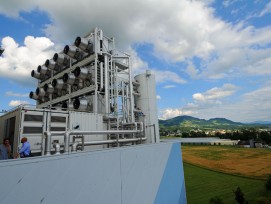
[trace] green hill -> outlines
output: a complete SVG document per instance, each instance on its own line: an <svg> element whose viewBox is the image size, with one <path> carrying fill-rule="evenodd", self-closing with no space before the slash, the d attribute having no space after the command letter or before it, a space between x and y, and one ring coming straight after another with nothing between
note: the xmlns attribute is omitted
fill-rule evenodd
<svg viewBox="0 0 271 204"><path fill-rule="evenodd" d="M254 126L260 127L265 126L267 125L257 124L247 124L238 122L234 122L225 118L213 118L208 120L202 119L197 118L189 116L177 116L177 117L166 120L159 120L159 124L161 128L169 128L192 129L220 129L235 129L249 127L256 127Z"/></svg>

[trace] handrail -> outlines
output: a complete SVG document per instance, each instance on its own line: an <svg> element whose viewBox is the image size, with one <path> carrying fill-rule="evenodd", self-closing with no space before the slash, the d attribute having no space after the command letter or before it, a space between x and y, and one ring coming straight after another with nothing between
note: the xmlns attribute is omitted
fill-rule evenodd
<svg viewBox="0 0 271 204"><path fill-rule="evenodd" d="M85 135L105 134L132 134L137 133L144 133L144 127L143 123L139 123L140 125L140 129L136 128L136 130L103 130L87 131L71 130L64 132L52 132L50 131L44 132L46 146L45 153L46 156L51 155L51 141L53 136L64 136L64 153L68 152L70 144L69 143L71 134L72 135L77 135L79 134L84 136ZM140 140L141 141L146 139L144 138L142 138L141 134L140 134L140 138L125 139L114 140L110 140L98 141L97 142L104 142L105 144L122 142L129 142L134 141L131 139L135 139L133 140L136 141ZM88 142L84 142L84 144L91 144L91 142L94 144L97 141L92 141ZM43 155L44 155L43 151L42 154Z"/></svg>

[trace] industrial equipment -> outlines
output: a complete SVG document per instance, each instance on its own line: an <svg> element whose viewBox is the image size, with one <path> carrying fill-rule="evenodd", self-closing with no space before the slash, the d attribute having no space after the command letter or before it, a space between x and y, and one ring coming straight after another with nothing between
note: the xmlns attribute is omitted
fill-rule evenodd
<svg viewBox="0 0 271 204"><path fill-rule="evenodd" d="M37 154L48 155L61 151L61 153L86 149L115 147L146 143L154 143L159 142L159 135L156 102L155 83L154 75L149 71L134 77L132 76L131 65L131 60L129 55L119 51L115 47L114 38L106 37L101 29L97 28L84 37L76 37L74 43L65 46L63 51L54 54L51 59L47 59L44 63L38 66L36 71L32 69L31 76L38 80L38 85L35 91L31 91L29 95L31 99L36 100L36 107L30 107L22 106L13 111L1 116L0 121L1 130L3 131L1 135L9 135L10 139L15 142L13 148L17 149L20 139L25 136L29 138L33 152ZM60 149L56 150L55 145L56 143L60 145ZM15 127L13 132L10 127ZM72 138L78 138L74 142ZM10 119L15 116L15 120ZM68 131L69 136L65 135Z"/></svg>

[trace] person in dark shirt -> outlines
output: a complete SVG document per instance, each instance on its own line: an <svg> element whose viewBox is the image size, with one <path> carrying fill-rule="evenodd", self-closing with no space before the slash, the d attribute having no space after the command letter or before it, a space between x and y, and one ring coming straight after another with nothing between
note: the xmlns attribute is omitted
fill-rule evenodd
<svg viewBox="0 0 271 204"><path fill-rule="evenodd" d="M6 160L11 158L11 146L8 138L6 138L3 140L3 144L0 145L0 152L1 156L0 159L2 160Z"/></svg>

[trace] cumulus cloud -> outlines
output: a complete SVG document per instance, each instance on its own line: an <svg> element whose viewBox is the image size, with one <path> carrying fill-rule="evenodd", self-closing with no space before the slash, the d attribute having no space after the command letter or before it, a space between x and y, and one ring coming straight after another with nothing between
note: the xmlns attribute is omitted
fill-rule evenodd
<svg viewBox="0 0 271 204"><path fill-rule="evenodd" d="M141 73L145 71L150 68L147 62L143 61L138 55L136 51L131 47L128 48L128 52L131 56L132 70L133 75L136 75Z"/></svg>
<svg viewBox="0 0 271 204"><path fill-rule="evenodd" d="M238 87L234 86L236 85L230 84L224 84L221 88L215 87L203 93L196 93L192 96L195 101L200 102L205 102L209 101L218 100L225 97L230 96L234 94L238 88Z"/></svg>
<svg viewBox="0 0 271 204"><path fill-rule="evenodd" d="M194 101L188 103L182 107L173 109L174 108L168 108L161 111L160 112L160 117L164 119L175 117L179 115L183 115L200 116L202 119L204 115L205 114L201 114L206 110L208 110L210 114L208 115L212 115L215 109L224 106L225 102L223 99L232 95L238 90L238 87L232 84L225 84L221 87L215 87L210 89L205 92L201 93L195 93L192 97ZM220 112L216 112L217 115Z"/></svg>
<svg viewBox="0 0 271 204"><path fill-rule="evenodd" d="M215 112L215 117L221 117L230 119L234 121L241 122L254 122L256 117L258 120L269 121L271 116L271 112L267 110L271 110L271 96L270 92L271 88L271 82L263 84L263 86L259 88L241 95L239 99L235 101L222 100L226 98L235 92L239 88L231 84L227 85L227 84L219 88L213 88L203 93L199 93L194 96L194 101L187 104L179 108L168 108L160 111L158 116L162 119L167 119L181 115L188 115L200 118L209 119L213 117ZM220 99L218 104L215 99Z"/></svg>
<svg viewBox="0 0 271 204"><path fill-rule="evenodd" d="M2 38L2 46L6 49L0 60L0 76L9 78L29 84L30 71L35 68L47 58L51 58L54 51L52 40L57 46L72 42L76 36L83 35L96 26L100 27L108 37L115 37L117 48L128 52L136 45L151 44L153 55L169 64L184 63L189 66L168 68L163 71L152 67L138 56L136 52L132 52L134 65L134 73L140 73L146 69L150 69L155 72L158 83L176 83L180 84L188 82L179 74L184 73L189 75L191 79L219 79L227 77L262 76L271 76L270 62L271 26L266 26L258 28L250 25L243 21L236 23L227 22L216 16L214 8L210 6L211 0L207 1L175 0L159 2L159 7L156 1L137 0L133 1L118 0L114 1L105 0L102 4L99 0L89 1L85 0L71 1L59 0L57 5L54 1L41 0L37 1L33 0L24 1L11 0L1 3L0 13L9 17L21 19L20 12L30 12L34 10L40 10L46 13L51 21L49 25L44 25L44 31L46 38L37 38L29 36L25 39L24 45L19 45L10 37ZM195 93L193 100L190 104L179 109L171 109L163 112L168 116L176 114L189 112L206 116L210 115L211 110L208 104L213 103L213 112L222 113L227 117L232 109L237 115L236 106L230 104L226 105L222 99L234 93L235 88L221 87L201 93ZM250 105L248 98L253 97L249 95L240 102L240 109L244 110L244 105ZM270 12L270 4L269 2L259 16L263 16ZM237 1L224 0L223 3L226 8ZM195 57L199 63L192 63Z"/></svg>
<svg viewBox="0 0 271 204"><path fill-rule="evenodd" d="M24 45L20 46L13 38L9 37L4 37L2 40L2 46L5 50L0 60L1 67L0 72L0 76L4 78L10 78L17 82L26 83L32 83L30 84L36 83L36 80L30 77L31 70L36 69L38 65L44 62L47 58L51 58L54 52L53 45L52 41L47 38L43 37L39 37L27 36L24 41Z"/></svg>
<svg viewBox="0 0 271 204"><path fill-rule="evenodd" d="M180 62L184 61L189 62L195 56L199 58L202 62L198 67L189 66L185 71L192 77L198 76L204 78L221 78L231 76L236 72L244 74L256 75L271 74L270 72L264 72L269 62L269 56L270 50L261 48L271 43L271 27L257 28L241 23L233 24L216 17L214 10L210 5L210 1L194 1L186 0L180 1L176 0L159 2L159 7L155 1L136 0L132 2L123 0L111 1L105 1L101 4L98 0L90 1L83 0L71 1L60 0L56 6L55 2L43 0L38 1L30 0L26 2L13 0L4 2L1 6L0 13L8 16L20 18L20 11L30 12L36 9L38 9L46 12L52 22L44 27L44 31L47 36L55 42L62 44L73 41L77 35L83 35L96 26L100 26L109 37L114 36L116 40L116 45L122 49L129 49L132 45L148 43L152 45L154 54L161 59L171 62ZM226 0L222 4L227 7L236 1ZM263 13L270 12L269 3ZM252 71L250 66L257 66L259 68ZM140 65L144 65L144 62L134 61ZM80 11L74 16L75 8ZM257 57L249 58L256 53Z"/></svg>
<svg viewBox="0 0 271 204"><path fill-rule="evenodd" d="M31 104L27 101L13 100L12 99L9 103L9 106L14 107L24 104Z"/></svg>
<svg viewBox="0 0 271 204"><path fill-rule="evenodd" d="M162 96L158 95L156 96L157 100L160 100L162 98L160 97Z"/></svg>
<svg viewBox="0 0 271 204"><path fill-rule="evenodd" d="M163 120L170 118L176 117L182 115L190 115L194 112L187 110L187 111L180 109L169 108L167 109L161 110L159 114L159 118Z"/></svg>

